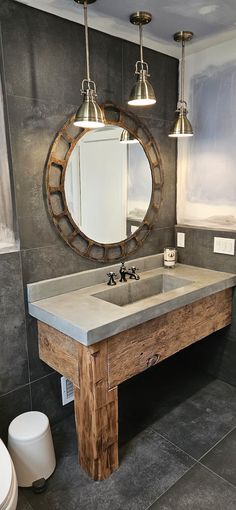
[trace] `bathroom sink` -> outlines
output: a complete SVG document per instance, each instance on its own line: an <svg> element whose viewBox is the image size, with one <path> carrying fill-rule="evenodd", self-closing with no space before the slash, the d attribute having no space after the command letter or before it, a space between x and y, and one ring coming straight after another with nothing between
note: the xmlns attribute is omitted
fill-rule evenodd
<svg viewBox="0 0 236 510"><path fill-rule="evenodd" d="M110 303L120 306L125 306L150 297L177 289L193 283L192 281L185 279L163 274L159 274L159 275L141 280L128 280L128 282L110 288L104 291L94 294L92 296Z"/></svg>

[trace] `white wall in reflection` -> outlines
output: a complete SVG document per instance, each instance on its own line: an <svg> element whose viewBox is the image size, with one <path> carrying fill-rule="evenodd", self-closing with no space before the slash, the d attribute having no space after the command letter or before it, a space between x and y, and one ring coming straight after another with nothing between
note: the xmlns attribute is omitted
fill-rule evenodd
<svg viewBox="0 0 236 510"><path fill-rule="evenodd" d="M150 166L144 150L139 143L129 144L120 143L122 128L115 126L107 126L102 129L92 130L84 135L76 145L70 156L65 176L65 191L68 208L73 219L83 233L91 239L101 243L115 243L125 239L138 228L146 213L150 203L152 188L152 182Z"/></svg>

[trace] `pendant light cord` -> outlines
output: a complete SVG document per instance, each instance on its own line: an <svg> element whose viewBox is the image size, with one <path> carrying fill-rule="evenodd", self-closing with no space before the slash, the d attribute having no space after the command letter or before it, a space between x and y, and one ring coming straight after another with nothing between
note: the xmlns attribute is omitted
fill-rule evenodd
<svg viewBox="0 0 236 510"><path fill-rule="evenodd" d="M182 54L181 71L181 87L180 102L183 103L184 101L184 90L185 66L185 42L186 41L182 40Z"/></svg>
<svg viewBox="0 0 236 510"><path fill-rule="evenodd" d="M84 15L85 33L86 52L86 56L87 74L87 79L89 83L90 81L90 73L89 54L89 50L88 31L88 23L87 4L87 0L85 0L84 3Z"/></svg>
<svg viewBox="0 0 236 510"><path fill-rule="evenodd" d="M141 22L139 25L140 44L140 62L143 63L143 26Z"/></svg>

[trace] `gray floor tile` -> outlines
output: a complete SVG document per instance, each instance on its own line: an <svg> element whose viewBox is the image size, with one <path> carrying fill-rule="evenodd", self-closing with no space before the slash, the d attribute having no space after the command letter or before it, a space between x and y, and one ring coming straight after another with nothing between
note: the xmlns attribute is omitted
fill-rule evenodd
<svg viewBox="0 0 236 510"><path fill-rule="evenodd" d="M119 435L121 444L122 444L149 425L160 422L167 415L205 387L212 381L212 377L190 368L188 358L186 360L186 350L185 350L159 364L151 369L127 381L119 386L119 414L120 426ZM176 427L175 421L173 426Z"/></svg>
<svg viewBox="0 0 236 510"><path fill-rule="evenodd" d="M17 509L15 510L33 510L32 506L30 504L27 500L22 491L20 489L18 496Z"/></svg>
<svg viewBox="0 0 236 510"><path fill-rule="evenodd" d="M155 423L153 423L153 428L162 435L196 459L198 459L203 455L236 425L236 388L220 380L212 380L192 393L189 392L189 396L186 399L186 392L189 389L183 389L182 399L180 394L178 399L178 392L182 392L182 387L176 380L176 386L170 397L170 402L167 398L160 403L160 410ZM188 385L187 379L184 384ZM189 381L190 387L193 382Z"/></svg>
<svg viewBox="0 0 236 510"><path fill-rule="evenodd" d="M65 420L60 434L59 427L54 432L54 438L57 455L58 464L55 472L48 482L48 487L46 492L40 495L34 495L31 490L24 489L23 493L34 510L43 510L48 509L53 510L66 509L75 510L107 510L111 508L115 510L145 510L159 495L165 491L182 475L193 465L192 459L150 429L147 429L132 440L120 451L120 467L110 478L103 482L95 482L89 479L86 474L82 471L77 463L77 456L72 419ZM66 421L69 425L64 441L62 439L66 428Z"/></svg>
<svg viewBox="0 0 236 510"><path fill-rule="evenodd" d="M236 427L230 434L217 445L207 454L201 459L201 463L205 465L218 474L231 483L236 486Z"/></svg>
<svg viewBox="0 0 236 510"><path fill-rule="evenodd" d="M231 485L212 473L202 466L198 464L196 465L183 477L165 494L150 507L150 510L231 510L235 510L236 506L236 489Z"/></svg>

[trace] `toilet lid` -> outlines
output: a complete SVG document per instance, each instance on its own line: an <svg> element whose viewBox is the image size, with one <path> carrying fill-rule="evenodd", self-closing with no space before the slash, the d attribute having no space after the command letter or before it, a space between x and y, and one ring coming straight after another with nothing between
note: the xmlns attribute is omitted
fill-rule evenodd
<svg viewBox="0 0 236 510"><path fill-rule="evenodd" d="M4 444L0 438L0 508L4 508L4 504L8 497L11 490L12 484L12 473L13 475L12 463L10 455L7 449Z"/></svg>

